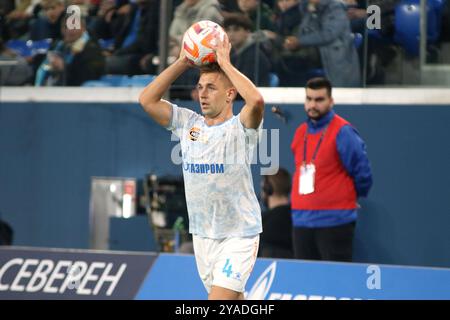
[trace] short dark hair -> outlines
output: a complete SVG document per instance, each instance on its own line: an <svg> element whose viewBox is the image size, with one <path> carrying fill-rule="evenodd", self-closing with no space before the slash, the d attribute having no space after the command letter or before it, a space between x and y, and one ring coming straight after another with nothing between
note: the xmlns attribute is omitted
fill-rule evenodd
<svg viewBox="0 0 450 320"><path fill-rule="evenodd" d="M313 89L311 90L316 90L326 88L328 96L331 97L332 93L332 86L331 82L327 79L323 77L316 77L307 81L306 86L306 88Z"/></svg>
<svg viewBox="0 0 450 320"><path fill-rule="evenodd" d="M271 186L274 195L283 196L289 196L291 191L291 178L289 173L286 169L282 168L279 168L278 172L276 174L267 176L267 179Z"/></svg>
<svg viewBox="0 0 450 320"><path fill-rule="evenodd" d="M200 67L200 77L202 74L213 73L217 73L221 74L224 78L228 80L232 87L233 85L231 81L224 71L221 68L217 62L214 62Z"/></svg>
<svg viewBox="0 0 450 320"><path fill-rule="evenodd" d="M211 73L215 72L224 73L222 69L220 67L218 63L214 62L215 63L209 63L211 64L204 65L200 67L200 74L207 73Z"/></svg>
<svg viewBox="0 0 450 320"><path fill-rule="evenodd" d="M228 78L224 71L221 68L217 62L214 62L200 67L200 75L207 73L219 73L223 75Z"/></svg>
<svg viewBox="0 0 450 320"><path fill-rule="evenodd" d="M253 26L252 21L246 15L238 13L228 15L223 22L223 26L225 30L232 26L235 26L240 27L248 31L251 31Z"/></svg>

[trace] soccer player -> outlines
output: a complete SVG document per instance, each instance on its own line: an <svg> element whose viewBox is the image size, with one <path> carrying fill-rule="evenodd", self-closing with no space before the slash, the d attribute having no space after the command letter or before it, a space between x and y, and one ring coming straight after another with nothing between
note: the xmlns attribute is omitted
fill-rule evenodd
<svg viewBox="0 0 450 320"><path fill-rule="evenodd" d="M254 191L250 167L252 155L262 129L264 104L262 96L253 83L230 63L231 46L227 37L222 40L218 39L218 44L215 50L217 63L207 67L202 67L197 87L202 115L176 105L162 99L163 95L174 81L191 66L182 50L177 61L167 68L143 90L139 98L140 103L146 112L159 124L171 131L180 138L183 161L183 171L189 218L189 231L193 236L194 251L199 275L208 293L208 299L243 299L246 284L256 259L259 245L259 235L262 231L260 207ZM239 92L245 103L239 115L233 115L233 102Z"/></svg>

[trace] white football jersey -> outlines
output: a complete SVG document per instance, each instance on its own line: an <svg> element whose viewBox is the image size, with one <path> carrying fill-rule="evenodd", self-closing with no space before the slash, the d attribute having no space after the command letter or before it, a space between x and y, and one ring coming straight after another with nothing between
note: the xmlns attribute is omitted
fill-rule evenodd
<svg viewBox="0 0 450 320"><path fill-rule="evenodd" d="M262 131L262 120L258 129L250 129L243 127L238 114L220 125L208 126L205 122L204 117L191 110L172 105L172 119L168 129L180 139L185 192L189 217L189 230L191 234L213 239L220 239L228 237L240 237L256 235L262 232L261 213L260 207L254 191L250 166L255 149Z"/></svg>

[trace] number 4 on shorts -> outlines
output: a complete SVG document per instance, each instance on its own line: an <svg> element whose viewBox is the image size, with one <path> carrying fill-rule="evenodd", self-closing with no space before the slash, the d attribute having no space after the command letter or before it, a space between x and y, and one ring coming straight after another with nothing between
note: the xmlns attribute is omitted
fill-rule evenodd
<svg viewBox="0 0 450 320"><path fill-rule="evenodd" d="M230 276L232 273L232 264L230 264L230 259L227 259L222 271L224 273L228 276L226 277L230 277Z"/></svg>

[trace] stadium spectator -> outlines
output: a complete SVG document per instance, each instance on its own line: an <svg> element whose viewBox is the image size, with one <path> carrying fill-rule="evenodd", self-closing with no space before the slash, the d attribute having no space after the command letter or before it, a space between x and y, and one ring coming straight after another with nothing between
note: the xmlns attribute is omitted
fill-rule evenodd
<svg viewBox="0 0 450 320"><path fill-rule="evenodd" d="M169 32L170 39L169 46L169 54L173 60L177 58L180 52L182 39L185 32L193 23L203 20L209 20L222 25L223 17L220 10L220 6L218 0L184 0L175 10L174 17L170 25Z"/></svg>
<svg viewBox="0 0 450 320"><path fill-rule="evenodd" d="M359 50L360 61L367 60L367 78L366 82L369 84L382 84L385 80L386 69L395 57L396 51L394 46L389 39L393 39L395 24L395 9L400 0L345 0L347 11L347 15L350 20L352 33L359 33L366 37L367 6L375 5L380 9L381 17L381 29L377 30L378 36L369 37L368 42L367 55L365 58L363 50Z"/></svg>
<svg viewBox="0 0 450 320"><path fill-rule="evenodd" d="M382 22L380 31L384 35L389 37L393 35L395 20L395 8L399 2L399 0L368 0L370 1L362 0L344 0L347 10L347 14L350 20L351 24L351 28L353 32L364 33L366 27L367 13L367 6L374 5L380 8Z"/></svg>
<svg viewBox="0 0 450 320"><path fill-rule="evenodd" d="M238 70L244 74L253 82L258 86L267 87L269 86L269 75L271 67L270 61L263 50L261 50L255 40L251 35L251 21L247 16L240 14L236 14L230 15L224 20L224 28L228 36L232 46L231 59L232 63Z"/></svg>
<svg viewBox="0 0 450 320"><path fill-rule="evenodd" d="M263 176L263 180L261 196L263 203L267 209L262 215L263 231L260 240L259 256L271 258L293 258L292 222L291 217L291 207L289 198L291 190L291 178L289 173L285 168L280 168L276 174L272 175Z"/></svg>
<svg viewBox="0 0 450 320"><path fill-rule="evenodd" d="M315 47L320 51L321 64L328 79L337 87L356 87L361 85L360 67L357 53L350 29L350 24L346 12L344 4L338 0L309 0L302 3L300 7L302 16L302 19L297 36L290 36L285 38L284 47L289 50L294 51L304 48Z"/></svg>
<svg viewBox="0 0 450 320"><path fill-rule="evenodd" d="M42 15L40 13L37 18L32 21L30 25L30 29L29 38L32 40L40 40L50 38L56 40L62 39L62 35L60 26L63 19L65 15L65 10L66 8L63 0L41 0L40 4Z"/></svg>
<svg viewBox="0 0 450 320"><path fill-rule="evenodd" d="M223 17L226 18L231 14L234 14L240 12L240 10L236 0L218 0L218 1L220 5L220 11Z"/></svg>
<svg viewBox="0 0 450 320"><path fill-rule="evenodd" d="M0 37L0 85L9 86L18 86L23 85L29 83L32 79L33 71L25 59L17 55L16 53L4 46L3 40Z"/></svg>
<svg viewBox="0 0 450 320"><path fill-rule="evenodd" d="M9 39L9 34L8 25L6 22L6 17L14 10L15 6L15 1L13 0L0 0L0 38L4 39Z"/></svg>
<svg viewBox="0 0 450 320"><path fill-rule="evenodd" d="M91 38L89 34L86 30L86 24L85 19L81 18L81 29L68 29L64 18L61 27L63 40L59 41L52 50L47 53L47 57L38 69L35 81L35 86L80 86L84 81L98 79L104 72L104 59L99 46L95 40Z"/></svg>
<svg viewBox="0 0 450 320"><path fill-rule="evenodd" d="M117 35L115 37L115 47L117 48L112 55L107 54L106 63L106 73L111 74L122 74L131 75L147 73L155 73L156 70L151 62L153 57L158 54L159 18L159 12L160 0L137 0L136 3L132 3L122 9L127 7L129 11L125 14L118 14L115 18L112 25L112 33ZM119 31L115 34L114 30Z"/></svg>
<svg viewBox="0 0 450 320"><path fill-rule="evenodd" d="M252 22L252 32L259 30L268 30L275 31L275 27L273 21L273 12L271 8L265 3L263 3L259 0L237 0L240 11L245 14ZM260 11L258 15L258 9ZM260 18L258 22L258 20L258 16Z"/></svg>
<svg viewBox="0 0 450 320"><path fill-rule="evenodd" d="M372 177L370 165L367 155L365 143L350 123L336 114L332 109L334 104L331 84L326 78L314 78L307 82L306 89L305 110L308 120L297 128L291 146L295 159L295 166L296 170L294 174L291 195L292 209L294 249L295 259L302 259L342 261L351 261L354 230L357 217L357 197L366 197L372 185Z"/></svg>
<svg viewBox="0 0 450 320"><path fill-rule="evenodd" d="M317 68L321 67L319 53L315 47L306 47L295 50L289 50L284 47L284 42L287 36L296 36L299 30L301 19L299 4L300 0L277 0L278 13L275 18L276 32L265 31L272 43L273 51L274 68L280 80L280 86L287 87L291 87L302 86L306 82L304 73L299 74L298 70L305 70L309 68Z"/></svg>
<svg viewBox="0 0 450 320"><path fill-rule="evenodd" d="M4 39L16 39L26 35L29 30L29 25L34 15L36 7L40 0L20 0L8 2L4 0L1 4L2 9L0 14L3 18L2 19L2 36L7 37Z"/></svg>
<svg viewBox="0 0 450 320"><path fill-rule="evenodd" d="M114 39L113 43L109 49L112 51L116 48L120 48L120 47L130 28L130 23L132 22L131 5L126 1L104 0L100 0L95 12L95 15L91 17L91 21L88 25L88 32L98 39Z"/></svg>
<svg viewBox="0 0 450 320"><path fill-rule="evenodd" d="M293 35L298 28L300 24L301 20L299 4L300 4L300 0L277 0L278 13L275 17L275 23L276 31L280 36L284 37L289 35Z"/></svg>

